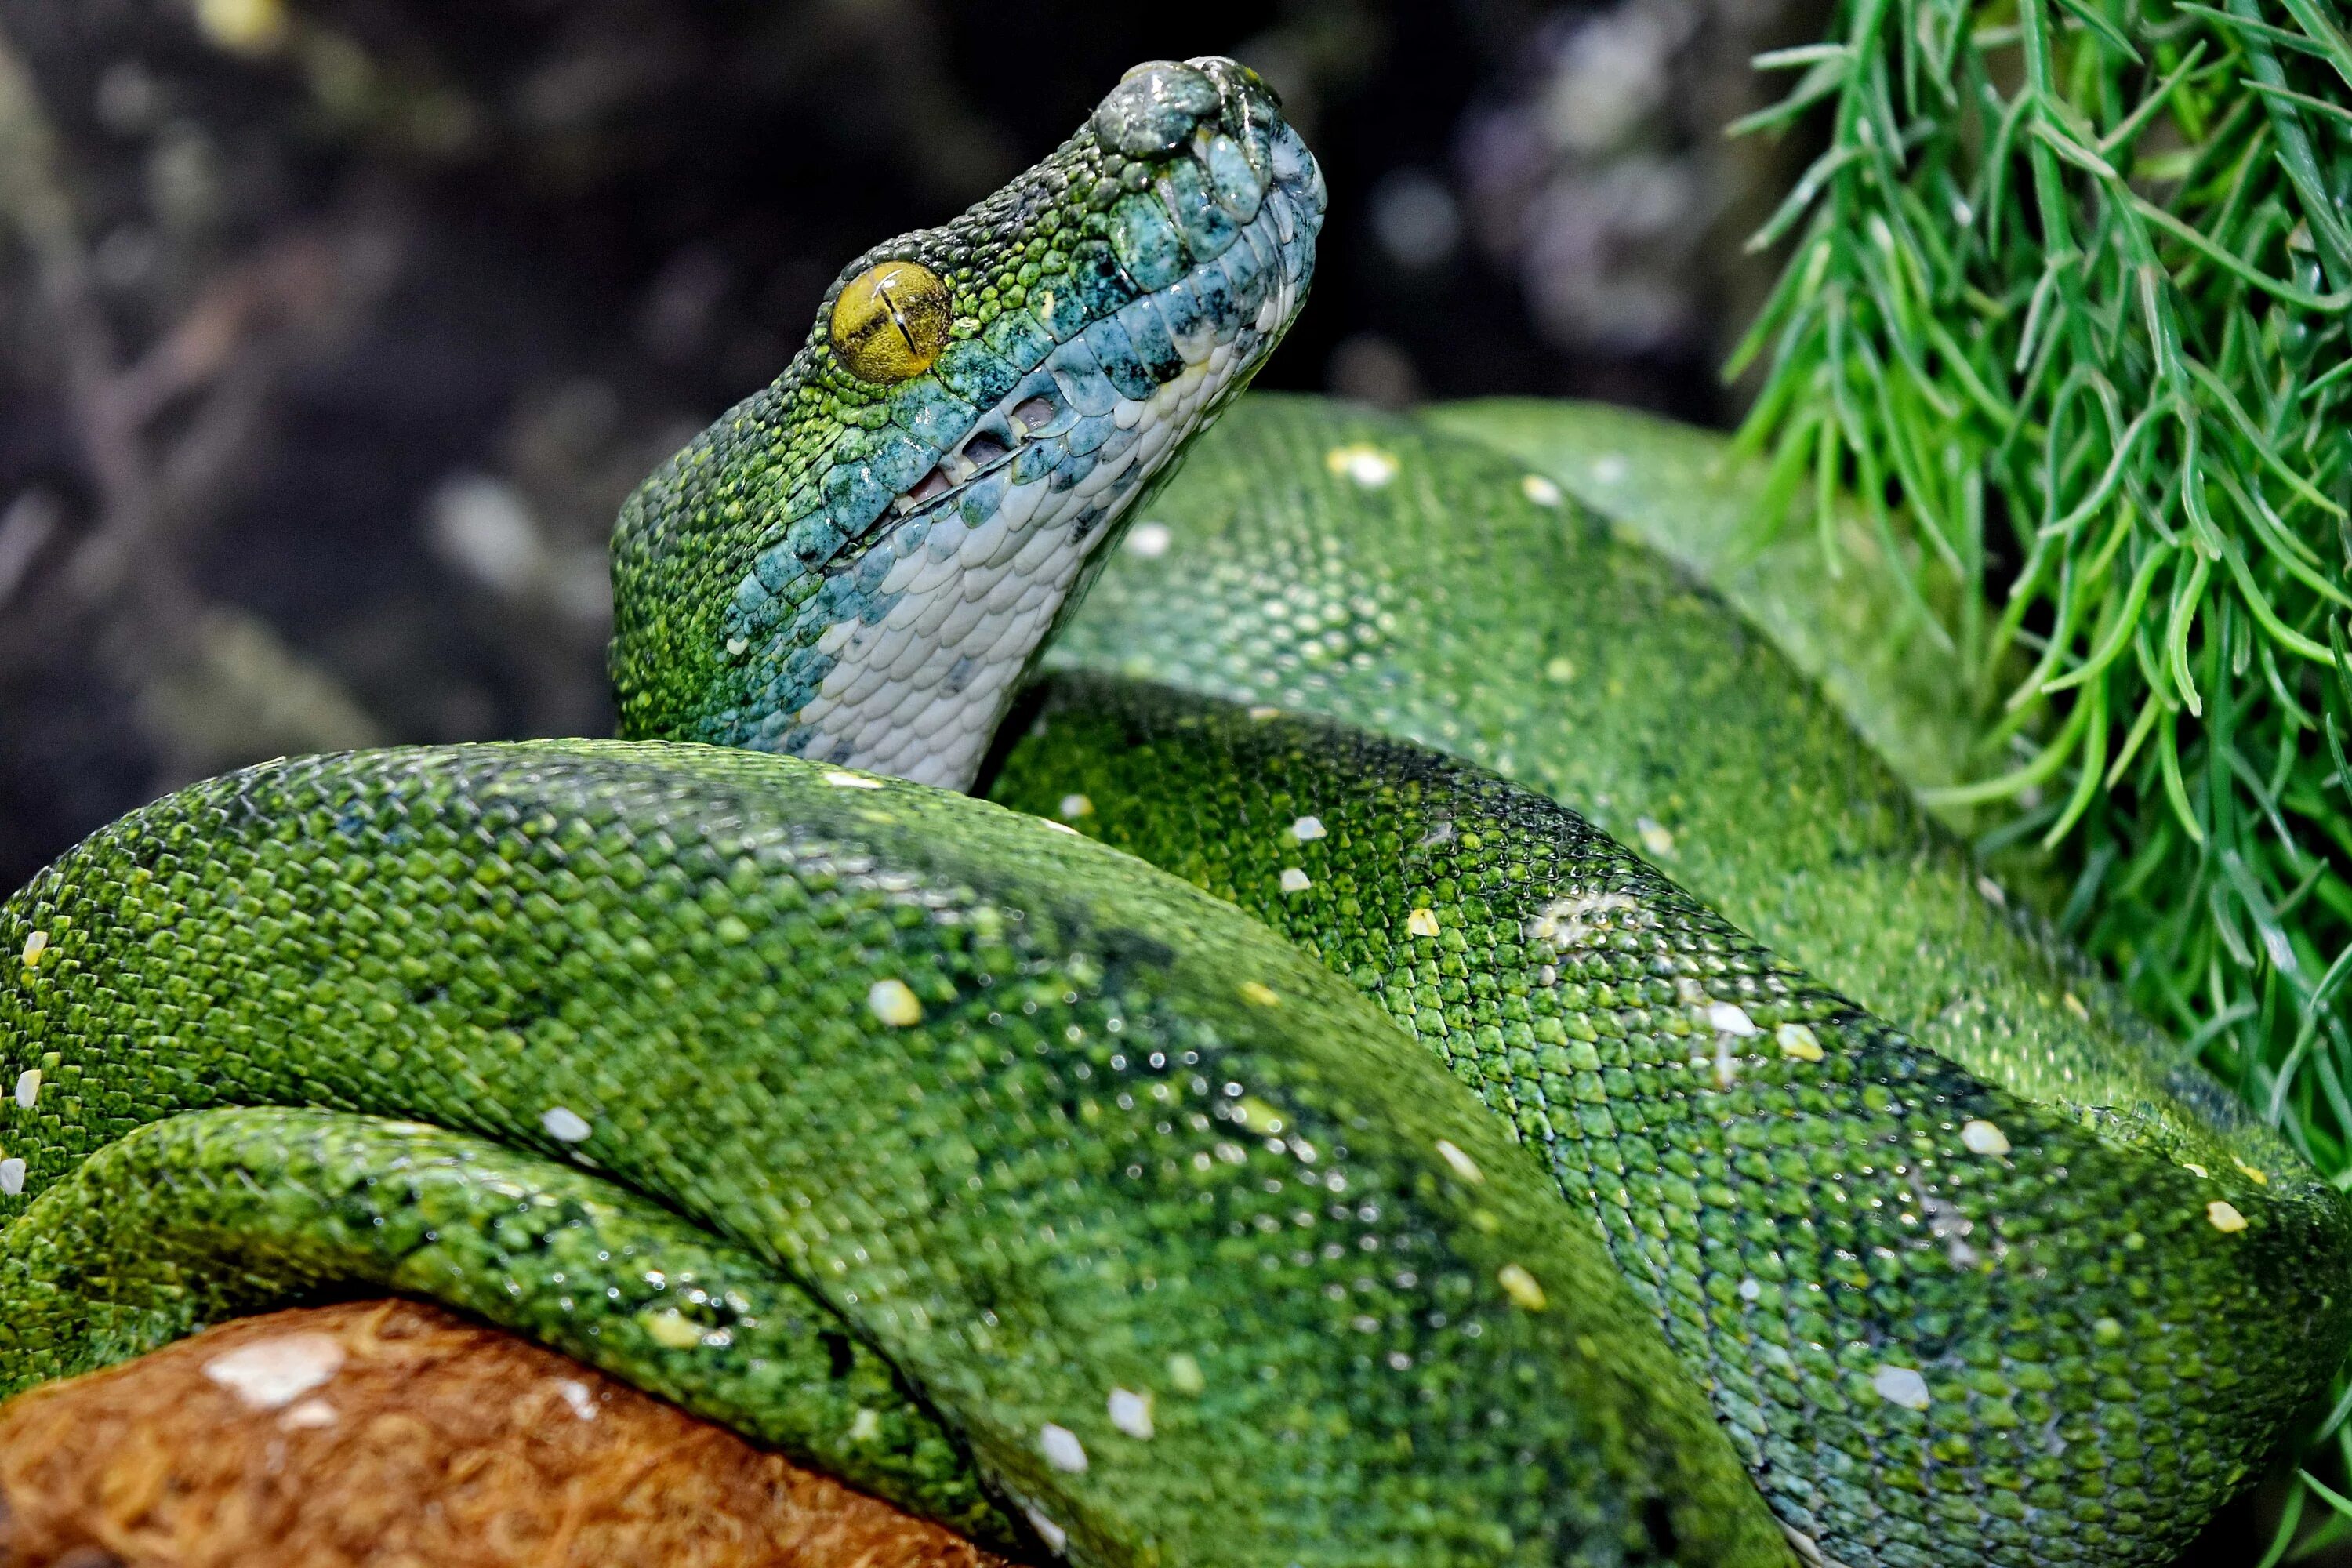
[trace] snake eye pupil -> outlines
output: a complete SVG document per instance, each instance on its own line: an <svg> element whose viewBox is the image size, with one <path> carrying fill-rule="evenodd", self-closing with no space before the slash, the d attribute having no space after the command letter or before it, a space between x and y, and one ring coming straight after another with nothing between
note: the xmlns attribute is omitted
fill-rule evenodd
<svg viewBox="0 0 2352 1568"><path fill-rule="evenodd" d="M890 260L866 269L844 287L833 308L829 329L832 348L840 363L862 381L885 385L908 379L927 370L947 345L953 311L952 295L946 282L936 273L918 263Z"/></svg>

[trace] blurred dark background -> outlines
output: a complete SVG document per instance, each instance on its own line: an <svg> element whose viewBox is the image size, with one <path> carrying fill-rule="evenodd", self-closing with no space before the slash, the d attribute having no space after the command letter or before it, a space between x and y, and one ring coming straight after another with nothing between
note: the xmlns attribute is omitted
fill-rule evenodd
<svg viewBox="0 0 2352 1568"><path fill-rule="evenodd" d="M1053 146L1138 59L1230 51L1267 75L1326 163L1334 202L1315 300L1261 384L1332 390L1381 404L1507 391L1605 396L1707 422L1730 409L1711 367L1768 274L1736 244L1773 200L1787 149L1723 140L1720 125L1762 101L1746 57L1817 28L1821 0L1619 0L1613 4L1284 0L1255 5L1109 5L1080 0L804 0L768 4L640 0L0 0L0 893L100 824L178 784L264 756L360 744L609 731L600 655L608 616L603 541L626 489L709 418L780 371L838 266L874 241L948 216Z"/></svg>

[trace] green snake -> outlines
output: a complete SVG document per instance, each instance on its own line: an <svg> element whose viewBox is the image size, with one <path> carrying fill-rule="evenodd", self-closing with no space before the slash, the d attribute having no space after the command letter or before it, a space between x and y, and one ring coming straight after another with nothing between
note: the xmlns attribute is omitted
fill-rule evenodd
<svg viewBox="0 0 2352 1568"><path fill-rule="evenodd" d="M646 482L616 531L614 677L626 739L402 750L278 762L187 789L99 832L0 911L0 1394L129 1358L225 1317L327 1293L390 1289L443 1300L530 1335L983 1541L1083 1565L2156 1563L2256 1472L2352 1337L2347 1206L2270 1133L2239 1115L1927 821L1843 718L1714 595L1514 458L1420 424L1307 400L1255 398L1210 434L1304 301L1325 199L1318 167L1254 73L1213 58L1139 67L1058 151L964 215L853 261L790 366Z"/></svg>

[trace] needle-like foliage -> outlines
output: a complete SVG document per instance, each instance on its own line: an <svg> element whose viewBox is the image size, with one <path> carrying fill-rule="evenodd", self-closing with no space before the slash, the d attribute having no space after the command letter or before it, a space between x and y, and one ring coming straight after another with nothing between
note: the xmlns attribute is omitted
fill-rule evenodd
<svg viewBox="0 0 2352 1568"><path fill-rule="evenodd" d="M1741 439L1773 458L1769 517L1804 493L1824 524L1850 489L1880 531L1919 545L1922 598L1949 670L1982 719L1979 777L1944 795L1948 804L2007 805L1997 844L2038 838L2076 879L2067 921L2177 1032L2330 1172L2352 1183L2352 41L2336 0L1840 0L1830 43L1762 57L1759 65L1800 72L1788 98L1738 129L1785 128L1823 104L1834 113L1828 144L1755 242L1798 237L1787 272L1732 368L1768 355L1763 389Z"/></svg>

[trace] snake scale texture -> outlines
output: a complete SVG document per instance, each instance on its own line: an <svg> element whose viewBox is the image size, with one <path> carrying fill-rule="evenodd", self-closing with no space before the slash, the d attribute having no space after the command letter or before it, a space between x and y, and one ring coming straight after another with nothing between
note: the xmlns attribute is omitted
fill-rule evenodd
<svg viewBox="0 0 2352 1568"><path fill-rule="evenodd" d="M614 679L627 739L404 750L278 762L184 790L97 834L0 908L0 1394L130 1358L230 1315L358 1289L424 1295L523 1331L989 1543L1090 1566L2159 1563L2258 1471L2352 1337L2347 1206L1984 879L1810 685L1705 590L1500 452L1399 418L1264 397L1209 434L1303 303L1325 200L1316 164L1253 73L1213 58L1138 68L1051 157L961 217L854 261L792 364L645 484L616 532Z"/></svg>

